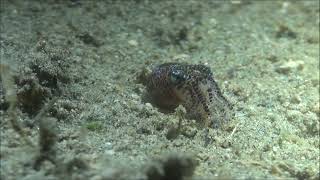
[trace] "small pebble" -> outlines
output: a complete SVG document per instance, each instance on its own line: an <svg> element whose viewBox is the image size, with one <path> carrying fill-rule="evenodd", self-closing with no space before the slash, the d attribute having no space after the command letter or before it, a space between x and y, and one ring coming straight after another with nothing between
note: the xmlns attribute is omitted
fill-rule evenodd
<svg viewBox="0 0 320 180"><path fill-rule="evenodd" d="M193 128L189 126L187 127L186 127L184 131L182 133L183 135L189 138L193 138L197 133L197 129L195 128Z"/></svg>
<svg viewBox="0 0 320 180"><path fill-rule="evenodd" d="M298 104L302 101L300 96L299 96L296 94L295 96L294 94L292 98L291 96L291 102L297 104Z"/></svg>
<svg viewBox="0 0 320 180"><path fill-rule="evenodd" d="M112 149L112 143L110 142L106 142L105 145L105 149L110 150Z"/></svg>
<svg viewBox="0 0 320 180"><path fill-rule="evenodd" d="M128 43L129 45L134 46L138 46L138 42L135 40L129 40Z"/></svg>
<svg viewBox="0 0 320 180"><path fill-rule="evenodd" d="M279 60L279 59L276 55L272 54L270 55L266 58L266 59L273 63L280 61Z"/></svg>
<svg viewBox="0 0 320 180"><path fill-rule="evenodd" d="M145 103L145 106L146 110L151 111L153 110L153 105L152 107L151 103Z"/></svg>
<svg viewBox="0 0 320 180"><path fill-rule="evenodd" d="M320 114L320 104L318 101L312 108L312 112L316 113L319 117Z"/></svg>
<svg viewBox="0 0 320 180"><path fill-rule="evenodd" d="M201 161L205 161L209 159L209 155L206 153L200 153L198 154L197 155L197 159L198 157Z"/></svg>
<svg viewBox="0 0 320 180"><path fill-rule="evenodd" d="M301 112L296 110L288 110L286 114L287 116L287 120L290 122L299 122L302 118L303 120L302 116L303 117Z"/></svg>
<svg viewBox="0 0 320 180"><path fill-rule="evenodd" d="M137 100L139 100L139 96L136 94L131 94L132 99Z"/></svg>
<svg viewBox="0 0 320 180"><path fill-rule="evenodd" d="M275 68L276 72L283 74L287 74L295 70L302 70L304 67L304 62L302 61L289 61L287 62L282 64Z"/></svg>
<svg viewBox="0 0 320 180"><path fill-rule="evenodd" d="M183 144L183 142L181 141L174 141L173 144L173 146L177 147L181 147Z"/></svg>

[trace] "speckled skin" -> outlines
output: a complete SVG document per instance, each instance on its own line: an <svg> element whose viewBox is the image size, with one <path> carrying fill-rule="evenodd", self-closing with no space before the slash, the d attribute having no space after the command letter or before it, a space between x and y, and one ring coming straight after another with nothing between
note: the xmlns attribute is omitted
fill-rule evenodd
<svg viewBox="0 0 320 180"><path fill-rule="evenodd" d="M153 99L154 103L162 108L173 109L181 104L185 107L190 118L204 120L208 126L210 122L215 121L229 120L230 118L229 114L232 108L231 104L226 99L222 94L217 84L214 80L210 68L204 65L195 65L176 63L166 63L155 67L148 78L147 88ZM208 121L209 119L213 121Z"/></svg>

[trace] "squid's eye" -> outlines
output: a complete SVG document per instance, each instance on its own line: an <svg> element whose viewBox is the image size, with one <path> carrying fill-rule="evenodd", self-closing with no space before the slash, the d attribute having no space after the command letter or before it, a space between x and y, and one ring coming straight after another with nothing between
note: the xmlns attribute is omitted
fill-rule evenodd
<svg viewBox="0 0 320 180"><path fill-rule="evenodd" d="M179 83L185 80L185 76L184 73L180 70L175 70L171 72L170 77L170 81L175 84Z"/></svg>

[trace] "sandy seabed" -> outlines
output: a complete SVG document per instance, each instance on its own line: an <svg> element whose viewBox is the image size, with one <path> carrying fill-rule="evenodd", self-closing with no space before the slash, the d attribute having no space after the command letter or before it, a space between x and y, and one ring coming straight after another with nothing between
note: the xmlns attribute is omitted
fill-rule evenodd
<svg viewBox="0 0 320 180"><path fill-rule="evenodd" d="M292 2L288 1L267 1L169 0L165 1L147 0L128 0L86 1L82 0L14 1L1 0L1 68L0 107L1 126L0 167L1 179L22 179L26 180L49 179L196 179L319 179L319 26L319 2L309 0ZM164 112L145 98L146 88L139 77L150 67L167 62L205 64L210 67L223 93L235 105L235 117L218 128L204 128L195 120L182 118L181 114ZM181 128L175 136L167 136L177 124L181 118ZM12 123L22 129L12 127Z"/></svg>

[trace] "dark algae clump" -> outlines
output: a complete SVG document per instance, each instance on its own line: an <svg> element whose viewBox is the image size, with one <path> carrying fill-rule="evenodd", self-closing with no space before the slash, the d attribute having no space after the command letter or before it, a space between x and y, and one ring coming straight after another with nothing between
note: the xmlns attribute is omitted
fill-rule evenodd
<svg viewBox="0 0 320 180"><path fill-rule="evenodd" d="M147 180L184 180L189 179L191 180L195 169L198 164L198 163L193 157L185 155L172 154L167 157L160 159L152 164L147 169L146 175L148 176Z"/></svg>

